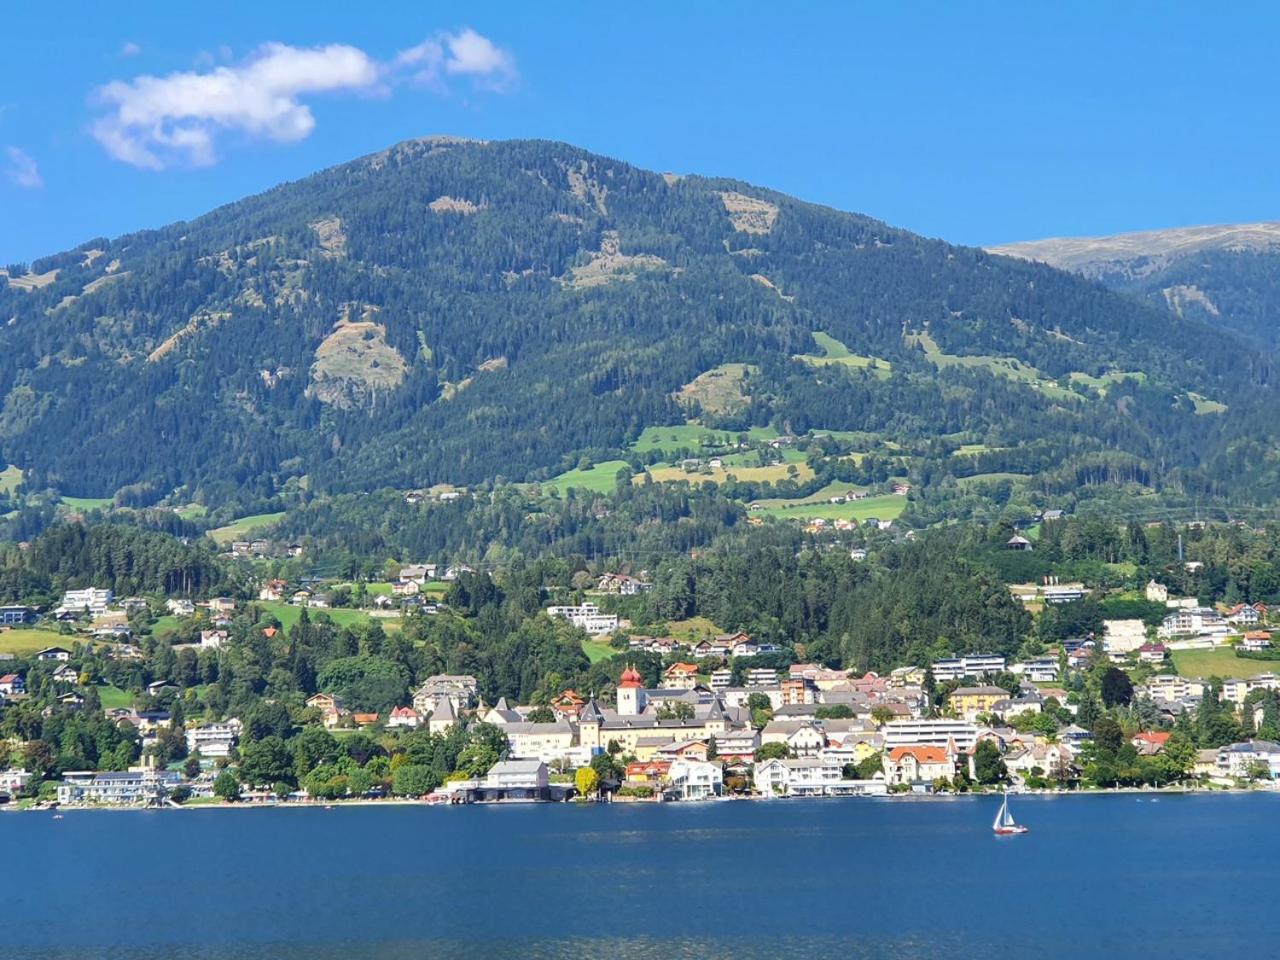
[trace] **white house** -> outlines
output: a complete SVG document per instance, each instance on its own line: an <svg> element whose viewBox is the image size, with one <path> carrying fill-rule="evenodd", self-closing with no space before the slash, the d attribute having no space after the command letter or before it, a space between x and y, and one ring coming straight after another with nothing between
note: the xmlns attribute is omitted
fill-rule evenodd
<svg viewBox="0 0 1280 960"><path fill-rule="evenodd" d="M723 768L717 763L688 759L678 759L673 761L668 773L670 789L680 800L699 800L719 796L723 791Z"/></svg>
<svg viewBox="0 0 1280 960"><path fill-rule="evenodd" d="M580 605L557 605L549 606L546 611L550 616L564 619L592 635L600 635L614 632L618 627L618 619L617 615L602 614L594 603L584 603Z"/></svg>
<svg viewBox="0 0 1280 960"><path fill-rule="evenodd" d="M187 730L186 735L188 751L197 752L204 758L228 757L238 741L242 728L241 722L234 718L224 722L207 724Z"/></svg>
<svg viewBox="0 0 1280 960"><path fill-rule="evenodd" d="M87 610L94 616L99 616L106 612L113 598L113 593L110 589L88 588L79 590L69 590L64 595L60 610L78 613Z"/></svg>

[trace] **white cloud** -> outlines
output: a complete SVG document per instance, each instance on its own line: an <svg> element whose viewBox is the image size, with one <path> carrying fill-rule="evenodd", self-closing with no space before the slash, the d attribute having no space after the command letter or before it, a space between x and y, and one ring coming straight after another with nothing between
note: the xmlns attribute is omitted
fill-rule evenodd
<svg viewBox="0 0 1280 960"><path fill-rule="evenodd" d="M121 47L119 55L126 58L136 56L142 52L141 46L135 42L131 41L126 41Z"/></svg>
<svg viewBox="0 0 1280 960"><path fill-rule="evenodd" d="M355 46L339 44L313 48L299 48L277 43L264 45L241 64L217 66L160 76L146 75L105 85L95 92L95 100L106 111L92 123L92 134L111 157L141 168L158 170L177 165L208 165L216 162L216 139L226 131L288 143L307 138L315 127L315 119L304 99L314 94L345 92L381 93L408 78L446 93L446 77L468 77L476 86L501 92L519 79L512 55L469 27L455 33L442 32L399 54L390 63L380 63Z"/></svg>
<svg viewBox="0 0 1280 960"><path fill-rule="evenodd" d="M91 132L111 157L139 167L158 170L176 164L208 165L215 161L214 141L218 133L232 130L281 142L299 141L309 135L316 124L310 109L300 98L309 94L370 89L379 82L379 66L360 49L342 44L315 48L297 48L277 43L265 45L241 65L216 68L205 73L181 72L161 77L145 75L128 82L116 81L97 90L95 99L109 110L94 122Z"/></svg>
<svg viewBox="0 0 1280 960"><path fill-rule="evenodd" d="M456 33L442 32L399 54L396 60L396 65L413 68L412 78L417 82L443 92L446 88L444 77L449 76L468 76L479 86L496 91L507 89L519 78L514 59L511 54L471 28L467 27Z"/></svg>
<svg viewBox="0 0 1280 960"><path fill-rule="evenodd" d="M43 187L44 183L35 160L23 150L15 146L10 146L5 149L10 164L6 172L9 179L16 185L25 189L37 189Z"/></svg>

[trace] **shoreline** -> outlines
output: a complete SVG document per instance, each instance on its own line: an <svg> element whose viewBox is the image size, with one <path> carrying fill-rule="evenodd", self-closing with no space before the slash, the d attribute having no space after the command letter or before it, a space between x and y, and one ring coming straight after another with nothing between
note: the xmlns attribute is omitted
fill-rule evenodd
<svg viewBox="0 0 1280 960"><path fill-rule="evenodd" d="M1004 796L1004 792L992 790L952 794L890 794L882 796L823 796L801 797L727 796L709 800L665 801L625 799L608 802L544 801L496 801L469 803L435 803L415 798L354 799L327 801L302 801L275 803L251 802L225 802L170 806L109 805L101 804L33 806L20 809L14 805L0 809L4 813L121 812L163 812L217 810L320 810L388 806L407 806L427 808L505 807L526 806L611 806L617 803L627 806L635 805L697 807L707 803L801 801L951 802ZM1043 790L1010 792L1010 796L1021 798L1063 798L1070 797L1232 795L1280 793L1280 789L1261 787L1176 787L1164 788L1142 787L1115 788L1062 791Z"/></svg>

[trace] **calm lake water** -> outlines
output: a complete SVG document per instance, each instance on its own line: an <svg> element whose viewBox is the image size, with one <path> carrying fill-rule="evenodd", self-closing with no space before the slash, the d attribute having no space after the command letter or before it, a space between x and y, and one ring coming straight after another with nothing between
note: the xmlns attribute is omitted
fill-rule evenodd
<svg viewBox="0 0 1280 960"><path fill-rule="evenodd" d="M68 811L60 822L45 814L0 814L5 957L233 960L477 958L829 957L872 958L996 957L1077 958L1275 956L1280 932L1273 891L1280 854L1280 795L1138 797L1016 798L1013 808L1032 833L998 840L989 831L998 802L991 797L929 802L838 800L594 806L554 805L433 809L401 806L291 810L112 812Z"/></svg>

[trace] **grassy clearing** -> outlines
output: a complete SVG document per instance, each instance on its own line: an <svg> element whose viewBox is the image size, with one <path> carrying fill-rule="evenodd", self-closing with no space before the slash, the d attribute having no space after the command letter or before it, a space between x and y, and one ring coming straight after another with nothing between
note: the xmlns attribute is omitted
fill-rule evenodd
<svg viewBox="0 0 1280 960"><path fill-rule="evenodd" d="M692 421L682 425L655 427L646 427L630 448L636 452L645 453L655 450L669 452L680 449L702 450L706 446L716 448L736 445L743 432L714 430ZM745 432L749 442L765 442L778 436L776 430L769 428L753 427Z"/></svg>
<svg viewBox="0 0 1280 960"><path fill-rule="evenodd" d="M772 498L753 501L765 507L783 507L812 504L829 503L831 498L835 496L844 496L848 491L863 489L855 485L847 482L835 481L806 497L793 499Z"/></svg>
<svg viewBox="0 0 1280 960"><path fill-rule="evenodd" d="M1228 411L1228 406L1221 402L1209 399L1197 393L1192 392L1188 392L1187 397L1191 400L1194 405L1194 411L1197 415L1220 414Z"/></svg>
<svg viewBox="0 0 1280 960"><path fill-rule="evenodd" d="M571 488L585 489L596 493L609 493L615 489L617 472L622 469L631 469L624 460L612 460L599 463L588 469L572 469L544 483L544 487L553 486L562 491Z"/></svg>
<svg viewBox="0 0 1280 960"><path fill-rule="evenodd" d="M1024 383L1037 389L1053 399L1078 401L1084 398L1044 377L1038 369L1014 358L979 355L952 355L944 353L928 332L906 334L905 339L908 346L921 346L928 360L940 369L954 366L985 369L994 375Z"/></svg>
<svg viewBox="0 0 1280 960"><path fill-rule="evenodd" d="M1145 382L1147 374L1136 371L1109 371L1100 376L1094 376L1078 371L1074 371L1068 375L1071 381L1084 384L1100 394L1105 394L1111 386L1128 378L1136 379L1141 382Z"/></svg>
<svg viewBox="0 0 1280 960"><path fill-rule="evenodd" d="M132 693L109 684L98 684L97 689L103 708L107 710L126 708L132 705L134 697Z"/></svg>
<svg viewBox="0 0 1280 960"><path fill-rule="evenodd" d="M1238 658L1232 649L1224 648L1215 648L1200 650L1175 650L1170 652L1173 662L1179 674L1185 677L1204 678L1215 676L1226 678L1248 677L1275 670L1280 665L1257 660Z"/></svg>
<svg viewBox="0 0 1280 960"><path fill-rule="evenodd" d="M837 365L860 369L872 368L880 379L886 379L891 376L892 364L888 361L875 357L858 355L851 352L845 344L820 330L812 335L819 348L823 351L822 355L797 355L793 358L814 366Z"/></svg>
<svg viewBox="0 0 1280 960"><path fill-rule="evenodd" d="M0 632L0 653L9 653L19 656L29 655L50 646L61 646L70 650L75 637L63 636L56 631L38 628L15 628Z"/></svg>
<svg viewBox="0 0 1280 960"><path fill-rule="evenodd" d="M225 545L235 540L246 539L253 533L259 533L280 522L284 518L285 512L279 512L248 516L240 518L227 525L209 531L209 535L220 545Z"/></svg>
<svg viewBox="0 0 1280 960"><path fill-rule="evenodd" d="M113 505L113 498L109 497L98 498L82 497L74 497L62 495L59 500L67 507L78 512L85 512L95 510L107 510Z"/></svg>
<svg viewBox="0 0 1280 960"><path fill-rule="evenodd" d="M23 470L13 465L7 465L3 471L0 471L0 491L12 494L24 478Z"/></svg>
<svg viewBox="0 0 1280 960"><path fill-rule="evenodd" d="M800 503L794 506L774 506L761 511L764 515L786 519L807 520L820 518L830 520L842 519L863 521L872 517L882 520L891 520L899 517L907 505L907 498L901 495L887 494L856 501L837 504L825 503Z"/></svg>
<svg viewBox="0 0 1280 960"><path fill-rule="evenodd" d="M956 478L957 484L963 487L980 485L986 483L1001 482L1006 480L1015 482L1028 479L1028 475L1008 472L990 472L992 473L975 474L971 476Z"/></svg>
<svg viewBox="0 0 1280 960"><path fill-rule="evenodd" d="M308 609L308 615L313 620L321 615L325 615L339 627L367 627L373 620L366 611L344 608ZM266 613L278 620L287 631L300 619L302 608L293 606L283 601L258 601L257 605ZM385 630L395 630L400 628L399 620L378 619Z"/></svg>
<svg viewBox="0 0 1280 960"><path fill-rule="evenodd" d="M692 483L710 481L718 484L726 481L731 474L740 481L775 482L789 478L788 470L795 466L797 482L812 478L814 472L807 464L801 463L790 464L782 463L763 467L734 466L730 465L718 468L706 468L706 472L701 471L687 472L679 467L656 466L649 468L649 473L655 482L687 480ZM643 482L643 475L639 475L634 482Z"/></svg>
<svg viewBox="0 0 1280 960"><path fill-rule="evenodd" d="M715 623L704 617L696 617L679 621L668 621L667 635L682 639L702 639L703 637L719 635L725 633Z"/></svg>
<svg viewBox="0 0 1280 960"><path fill-rule="evenodd" d="M593 664L611 657L621 652L611 646L607 640L590 638L582 640L582 648L589 661Z"/></svg>
<svg viewBox="0 0 1280 960"><path fill-rule="evenodd" d="M159 637L163 636L167 634L176 633L184 621L184 618L180 618L172 615L167 615L157 619L150 629L152 636Z"/></svg>
<svg viewBox="0 0 1280 960"><path fill-rule="evenodd" d="M207 507L202 504L188 504L175 510L175 513L181 518L187 520L194 520L202 518L206 516L208 512Z"/></svg>

